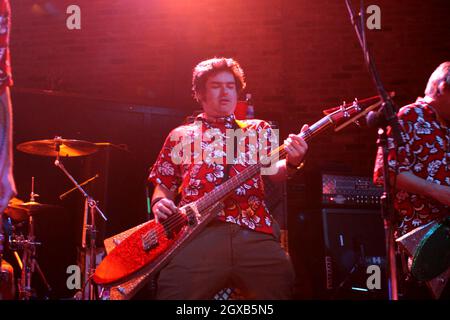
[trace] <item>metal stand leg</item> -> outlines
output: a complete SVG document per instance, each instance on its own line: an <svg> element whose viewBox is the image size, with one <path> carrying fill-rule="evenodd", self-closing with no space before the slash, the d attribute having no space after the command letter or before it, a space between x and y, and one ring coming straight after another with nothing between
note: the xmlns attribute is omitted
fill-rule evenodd
<svg viewBox="0 0 450 320"><path fill-rule="evenodd" d="M95 272L96 266L96 237L97 231L95 225L95 212L93 207L90 207L88 198L85 201L85 206L83 223L82 242L82 250L81 254L83 257L79 263L81 270L84 270L83 275L83 286L81 294L76 294L76 298L83 300L94 300L98 299L97 289L95 283L90 279Z"/></svg>
<svg viewBox="0 0 450 320"><path fill-rule="evenodd" d="M63 171L66 176L72 181L75 186L83 195L85 199L84 221L83 224L82 248L85 255L85 266L86 264L86 258L89 254L89 262L85 269L85 278L84 282L88 281L87 289L87 293L84 286L81 293L81 298L84 300L92 300L96 299L95 288L96 287L91 278L95 271L96 267L96 235L97 231L95 227L95 211L106 221L107 219L98 206L96 201L86 193L86 192L82 187L70 174L66 169L60 160L60 156L59 154L62 141L61 137L55 137L55 143L56 159L54 164ZM90 214L90 224L87 223L88 219L88 211ZM86 181L86 183L96 178L98 175ZM89 245L88 247L86 237L89 236Z"/></svg>
<svg viewBox="0 0 450 320"><path fill-rule="evenodd" d="M30 300L33 296L35 292L32 286L32 277L36 268L38 272L45 286L47 290L48 295L52 290L45 276L36 259L36 246L42 244L38 242L35 242L34 231L33 217L34 216L30 215L29 220L29 233L27 239L23 240L23 246L22 267L21 275L19 283L19 300Z"/></svg>
<svg viewBox="0 0 450 320"><path fill-rule="evenodd" d="M47 291L47 293L49 296L52 290L52 289L45 276L36 259L33 259L33 263L37 270L39 275L45 286Z"/></svg>

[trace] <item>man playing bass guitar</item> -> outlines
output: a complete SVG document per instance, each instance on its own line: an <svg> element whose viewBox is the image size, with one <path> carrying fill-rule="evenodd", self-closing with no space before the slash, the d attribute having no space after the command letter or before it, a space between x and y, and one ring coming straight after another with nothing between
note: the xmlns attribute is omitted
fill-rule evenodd
<svg viewBox="0 0 450 320"><path fill-rule="evenodd" d="M234 116L238 95L245 87L244 72L236 61L229 58L213 58L199 63L194 69L192 82L194 97L201 105L204 112L197 117L194 123L175 128L168 136L148 178L155 186L151 207L156 219L163 224L170 217L178 213L176 198L180 192L179 206L195 201L237 174L247 167L270 153L268 149L279 142L268 122L258 120L236 120ZM264 192L262 179L259 173L232 192L223 202L224 206L218 217L177 253L160 272L157 284L157 299L210 299L221 289L230 285L238 288L247 299L288 299L292 296L294 273L291 261L278 240L279 229L264 203ZM305 141L298 135L291 134L285 142L286 159L270 163L267 173L272 180L279 181L296 172L302 165L308 147ZM237 143L230 143L229 135L237 131L241 133L237 135ZM241 141L250 141L254 143L239 144L240 150L236 145ZM306 124L301 131L308 130ZM259 158L254 156L259 152Z"/></svg>

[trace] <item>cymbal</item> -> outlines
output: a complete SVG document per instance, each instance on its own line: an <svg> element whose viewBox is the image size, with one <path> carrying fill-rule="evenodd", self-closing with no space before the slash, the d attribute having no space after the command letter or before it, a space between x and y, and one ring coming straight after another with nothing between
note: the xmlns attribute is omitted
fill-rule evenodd
<svg viewBox="0 0 450 320"><path fill-rule="evenodd" d="M27 202L20 204L18 204L17 207L19 207L31 212L33 212L47 210L61 209L62 207L57 205L45 204L40 203L33 201L29 201L31 202Z"/></svg>
<svg viewBox="0 0 450 320"><path fill-rule="evenodd" d="M36 202L26 202L26 203L19 199L13 198L9 203L8 207L4 211L6 215L10 216L13 220L20 221L24 221L28 219L29 215L33 215L37 213L50 210L61 209L62 207L56 205L44 204Z"/></svg>
<svg viewBox="0 0 450 320"><path fill-rule="evenodd" d="M56 139L41 140L31 141L22 143L17 146L17 150L27 153L35 155L46 156L51 156L56 157L58 153L57 150L59 147L59 155L62 157L70 157L85 156L93 153L97 151L98 147L93 143L87 141L79 140L64 139L60 138L54 138Z"/></svg>
<svg viewBox="0 0 450 320"><path fill-rule="evenodd" d="M96 142L95 145L99 147L108 147L115 148L119 150L124 151L129 153L128 146L125 144L115 144L108 142Z"/></svg>

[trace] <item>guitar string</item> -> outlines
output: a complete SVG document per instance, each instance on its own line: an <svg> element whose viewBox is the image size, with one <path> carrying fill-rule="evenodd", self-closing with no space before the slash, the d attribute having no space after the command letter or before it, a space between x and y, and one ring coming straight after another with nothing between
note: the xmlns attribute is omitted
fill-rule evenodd
<svg viewBox="0 0 450 320"><path fill-rule="evenodd" d="M153 229L159 237L166 233L166 227L170 231L182 225L186 224L187 220L185 215L180 214L176 214L168 217L164 223L159 224ZM250 175L253 176L259 172L254 168L258 166L256 165L248 168L242 172L242 176L253 170L256 171ZM142 236L144 241L148 240L151 235L151 231L148 231L146 235ZM206 209L208 207L205 203L204 205L199 205L198 209L200 212ZM215 194L211 194L209 193L205 195L203 199L213 198ZM235 189L231 187L221 198L225 197ZM231 179L227 181L234 181L239 179Z"/></svg>
<svg viewBox="0 0 450 320"><path fill-rule="evenodd" d="M187 220L185 215L180 214L176 214L168 217L164 223L160 223L154 228L146 233L142 238L144 242L151 240L152 235L156 234L159 237L165 235L167 228L171 233L175 229L186 224ZM233 181L228 183L224 182L225 188L220 190L226 190L229 184L233 185L235 180L239 180L239 178L249 175L248 180L252 177L257 174L261 167L261 164L257 164L246 168L244 171L228 180L226 181ZM283 144L273 151L270 155L270 164L277 155L282 160L286 154L285 145ZM215 195L221 192L213 190L200 199L206 202L203 206L202 203L197 207L199 212L205 210L208 206L208 201L202 199L214 198ZM225 197L230 193L234 191L235 188L231 188L227 191L216 201L219 201ZM306 139L310 139L306 137L310 135L305 132L303 136ZM153 234L152 231L156 231Z"/></svg>
<svg viewBox="0 0 450 320"><path fill-rule="evenodd" d="M242 179L241 177L248 175L247 179L249 179L257 174L261 167L261 164L257 164L246 168L246 169L239 174L231 178L229 183L225 182L221 190L221 191L215 191L218 189L213 190L209 193L206 194L199 200L207 202L204 204L200 203L197 208L200 213L207 208L208 201L203 199L215 198L214 197L223 190L229 189L215 201L219 201L228 195L236 189L234 188L230 188L229 185L234 185L236 180ZM150 240L153 234L155 234L159 237L165 234L167 228L171 233L175 229L185 224L189 218L182 214L176 214L171 216L170 216L163 222L159 224L153 229L147 232L142 238L144 242ZM273 159L279 152L279 157L282 158L285 156L286 152L284 149L284 143L283 145L274 150L270 155L270 159ZM153 233L150 231L156 231Z"/></svg>

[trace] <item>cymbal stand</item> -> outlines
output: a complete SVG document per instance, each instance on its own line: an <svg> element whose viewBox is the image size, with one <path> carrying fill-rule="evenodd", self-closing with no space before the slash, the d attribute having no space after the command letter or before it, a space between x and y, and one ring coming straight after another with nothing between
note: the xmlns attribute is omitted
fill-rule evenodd
<svg viewBox="0 0 450 320"><path fill-rule="evenodd" d="M21 241L14 241L16 245L23 248L21 277L18 285L19 289L19 300L30 300L33 295L33 289L31 285L33 273L37 270L49 294L52 289L49 284L36 259L36 246L41 245L41 243L35 241L33 210L29 210L28 215L28 234L27 238ZM34 177L32 177L32 184L30 196L30 201L34 203L35 198L39 196L38 194L34 193Z"/></svg>
<svg viewBox="0 0 450 320"><path fill-rule="evenodd" d="M96 267L96 234L97 232L95 224L95 210L107 222L107 218L98 206L96 201L84 190L66 169L60 160L59 151L60 144L56 143L56 149L57 155L54 164L63 171L65 175L69 178L78 190L82 193L85 198L85 204L83 224L82 235L83 233L82 245L85 252L89 259L88 266L85 267L88 271L88 276L84 279L83 284L87 282L90 283L86 290L81 293L81 299L86 300L96 300L97 298L94 282L92 280L92 275L94 274ZM90 224L88 224L88 216L90 219ZM87 214L89 210L90 214ZM87 240L89 237L89 243Z"/></svg>

